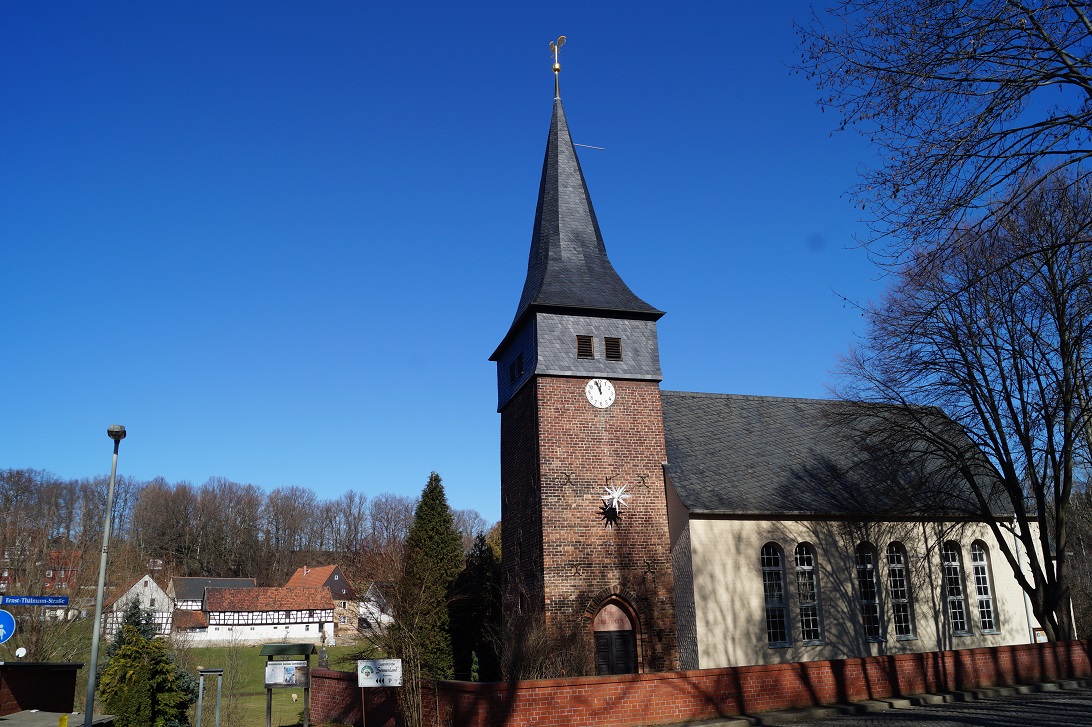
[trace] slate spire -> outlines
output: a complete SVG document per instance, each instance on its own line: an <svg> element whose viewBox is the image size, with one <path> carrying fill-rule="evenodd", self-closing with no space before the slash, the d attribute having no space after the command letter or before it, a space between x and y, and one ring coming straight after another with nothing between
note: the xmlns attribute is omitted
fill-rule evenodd
<svg viewBox="0 0 1092 727"><path fill-rule="evenodd" d="M518 326L521 320L530 310L561 309L591 313L600 311L635 318L659 319L663 313L637 297L621 279L608 258L589 194L569 131L561 99L555 98L541 180L526 280L513 325Z"/></svg>

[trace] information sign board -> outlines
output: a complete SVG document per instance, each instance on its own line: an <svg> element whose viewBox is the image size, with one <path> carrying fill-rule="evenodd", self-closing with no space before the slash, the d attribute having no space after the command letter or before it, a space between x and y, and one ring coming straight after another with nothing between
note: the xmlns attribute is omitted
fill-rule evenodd
<svg viewBox="0 0 1092 727"><path fill-rule="evenodd" d="M12 614L5 610L0 610L0 643L5 642L13 636L16 626L15 620Z"/></svg>
<svg viewBox="0 0 1092 727"><path fill-rule="evenodd" d="M265 688L284 687L309 687L309 674L306 660L286 660L284 661L270 661L266 663L265 676Z"/></svg>
<svg viewBox="0 0 1092 727"><path fill-rule="evenodd" d="M0 597L0 605L11 606L67 606L69 603L69 596L18 596L6 595Z"/></svg>
<svg viewBox="0 0 1092 727"><path fill-rule="evenodd" d="M389 687L402 686L402 661L398 659L380 659L378 660L358 660L357 665L358 687Z"/></svg>

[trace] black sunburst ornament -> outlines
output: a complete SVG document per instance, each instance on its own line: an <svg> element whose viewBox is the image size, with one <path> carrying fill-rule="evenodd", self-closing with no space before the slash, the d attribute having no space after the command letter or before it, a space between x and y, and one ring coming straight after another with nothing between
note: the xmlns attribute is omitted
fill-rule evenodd
<svg viewBox="0 0 1092 727"><path fill-rule="evenodd" d="M621 509L626 506L631 494L626 492L627 486L623 485L619 487L608 485L604 487L606 494L600 497L604 501L599 510L599 514L605 526L611 529L620 524L621 518Z"/></svg>

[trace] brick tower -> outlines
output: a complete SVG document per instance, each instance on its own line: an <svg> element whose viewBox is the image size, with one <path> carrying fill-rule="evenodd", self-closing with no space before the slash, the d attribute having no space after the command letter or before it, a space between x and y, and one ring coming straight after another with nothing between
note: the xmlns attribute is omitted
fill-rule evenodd
<svg viewBox="0 0 1092 727"><path fill-rule="evenodd" d="M664 314L637 297L621 279L609 260L557 93L547 143L525 284L513 323L490 360L497 361L498 407L501 414L501 469L504 599L505 617L537 620L553 633L574 634L594 645L599 674L677 669L677 637L663 466L666 459L659 385L661 377L656 322Z"/></svg>

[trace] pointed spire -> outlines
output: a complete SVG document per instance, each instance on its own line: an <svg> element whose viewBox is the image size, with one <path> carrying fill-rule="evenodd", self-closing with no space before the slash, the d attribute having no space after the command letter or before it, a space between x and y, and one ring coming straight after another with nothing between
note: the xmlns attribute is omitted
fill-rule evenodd
<svg viewBox="0 0 1092 727"><path fill-rule="evenodd" d="M530 308L558 308L608 311L657 320L662 313L636 296L622 280L608 259L600 230L567 124L561 100L555 98L553 113L542 174L526 280L515 318L517 323Z"/></svg>

